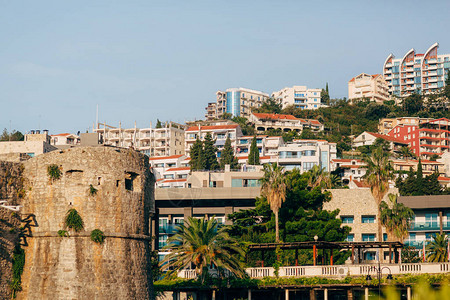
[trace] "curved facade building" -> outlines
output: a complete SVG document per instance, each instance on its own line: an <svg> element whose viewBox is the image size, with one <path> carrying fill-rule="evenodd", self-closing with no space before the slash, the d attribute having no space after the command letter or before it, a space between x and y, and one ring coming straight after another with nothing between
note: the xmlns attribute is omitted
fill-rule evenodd
<svg viewBox="0 0 450 300"><path fill-rule="evenodd" d="M415 49L411 49L401 58L396 59L394 55L390 54L385 61L383 68L383 72L384 78L388 86L390 94L401 97L410 95L412 93L418 91L425 94L433 93L444 87L446 78L450 69L450 54L446 54L438 55L437 51L439 44L435 43L424 53L416 53Z"/></svg>

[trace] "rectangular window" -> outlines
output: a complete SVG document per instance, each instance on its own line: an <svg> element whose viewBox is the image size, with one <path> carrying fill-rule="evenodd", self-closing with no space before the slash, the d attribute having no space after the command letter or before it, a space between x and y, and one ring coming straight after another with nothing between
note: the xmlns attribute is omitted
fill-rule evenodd
<svg viewBox="0 0 450 300"><path fill-rule="evenodd" d="M376 258L376 252L372 251L367 251L369 252L365 252L364 255L364 259L367 260L375 260Z"/></svg>
<svg viewBox="0 0 450 300"><path fill-rule="evenodd" d="M362 216L362 223L374 223L375 221L375 216Z"/></svg>
<svg viewBox="0 0 450 300"><path fill-rule="evenodd" d="M375 234L362 234L362 241L366 242L369 241L375 241Z"/></svg>
<svg viewBox="0 0 450 300"><path fill-rule="evenodd" d="M345 241L349 242L353 242L354 240L354 234L349 234L345 240Z"/></svg>
<svg viewBox="0 0 450 300"><path fill-rule="evenodd" d="M354 217L352 216L341 216L342 223L349 224L355 223L354 222Z"/></svg>
<svg viewBox="0 0 450 300"><path fill-rule="evenodd" d="M243 187L243 183L242 179L232 179L232 187Z"/></svg>
<svg viewBox="0 0 450 300"><path fill-rule="evenodd" d="M388 237L386 233L384 233L383 236L383 241L387 241L388 239Z"/></svg>

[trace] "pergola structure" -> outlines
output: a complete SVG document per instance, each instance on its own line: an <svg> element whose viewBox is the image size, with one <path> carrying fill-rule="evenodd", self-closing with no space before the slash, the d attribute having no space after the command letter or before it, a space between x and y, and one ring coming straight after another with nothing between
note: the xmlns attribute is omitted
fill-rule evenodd
<svg viewBox="0 0 450 300"><path fill-rule="evenodd" d="M295 257L296 267L298 264L298 249L313 249L313 265L317 265L317 253L321 248L323 252L323 265L325 262L326 250L329 250L329 261L330 265L333 265L333 249L342 250L351 250L352 254L351 256L352 264L361 263L362 251L366 249L389 249L389 263L392 263L392 253L394 253L394 263L400 263L398 249L401 249L404 245L400 242L337 242L315 241L309 241L305 242L275 243L253 244L249 245L249 251L261 251L262 261L262 267L264 267L264 251L274 251L278 248L285 250L295 250ZM359 254L356 257L355 253Z"/></svg>

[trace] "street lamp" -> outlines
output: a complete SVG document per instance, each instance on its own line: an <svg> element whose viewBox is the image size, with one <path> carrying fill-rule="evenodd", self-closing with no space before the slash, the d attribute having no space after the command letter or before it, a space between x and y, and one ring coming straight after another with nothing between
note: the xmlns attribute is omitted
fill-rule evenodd
<svg viewBox="0 0 450 300"><path fill-rule="evenodd" d="M378 266L371 266L368 270L366 278L366 280L368 283L369 284L371 283L372 279L371 275L369 274L371 271L375 271L377 273L378 283L378 295L380 298L381 294L381 284L382 272L385 268L386 269L390 272L389 273L386 278L389 284L393 279L392 273L390 269L390 268L386 266L382 267L380 266L380 262L378 262Z"/></svg>

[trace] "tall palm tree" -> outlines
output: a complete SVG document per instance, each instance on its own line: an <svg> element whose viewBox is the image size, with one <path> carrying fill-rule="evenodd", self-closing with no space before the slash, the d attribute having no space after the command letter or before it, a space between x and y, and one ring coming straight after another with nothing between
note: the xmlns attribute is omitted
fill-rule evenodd
<svg viewBox="0 0 450 300"><path fill-rule="evenodd" d="M437 234L433 237L433 241L432 241L425 247L428 252L426 256L428 262L446 262L448 258L448 245L449 241L447 236L444 232L443 234Z"/></svg>
<svg viewBox="0 0 450 300"><path fill-rule="evenodd" d="M409 159L407 158L415 158L416 156L413 152L411 148L407 146L402 146L399 151L399 156L404 159L407 160Z"/></svg>
<svg viewBox="0 0 450 300"><path fill-rule="evenodd" d="M320 166L316 165L314 165L312 169L307 173L309 174L308 185L309 187L314 188L318 186L322 188L331 188L335 186L340 184L340 180L339 176L330 173L326 171L325 172L325 168L320 168Z"/></svg>
<svg viewBox="0 0 450 300"><path fill-rule="evenodd" d="M275 215L275 222L276 234L275 236L277 244L279 241L279 210L286 197L286 179L283 170L285 169L275 163L273 164L264 164L264 176L260 179L261 183L261 191L262 195L266 197L271 209Z"/></svg>
<svg viewBox="0 0 450 300"><path fill-rule="evenodd" d="M408 207L401 203L397 203L397 195L389 194L389 199L391 203L389 206L384 200L379 206L380 214L380 218L381 224L385 226L389 235L391 240L393 239L397 239L402 242L408 235L408 230L410 226L410 221L414 214L412 210Z"/></svg>
<svg viewBox="0 0 450 300"><path fill-rule="evenodd" d="M168 239L168 245L163 248L171 251L160 264L163 270L170 270L169 273L177 272L193 264L199 279L203 282L208 274L208 267L212 265L218 269L219 273L223 273L226 270L238 277L243 277L244 273L239 257L243 255L243 251L234 239L229 236L224 227L219 228L219 223L213 217L209 220L201 219L197 219L190 217L186 223L178 226L178 232Z"/></svg>
<svg viewBox="0 0 450 300"><path fill-rule="evenodd" d="M365 156L363 159L367 166L366 174L364 176L365 180L371 188L372 195L373 195L376 201L377 207L379 207L384 196L387 192L389 188L389 180L393 178L393 169L390 161L389 160L389 153L387 152L380 146L372 151L372 156ZM378 222L378 240L382 242L382 226L381 222ZM380 220L380 211L379 209L377 215L378 220Z"/></svg>

